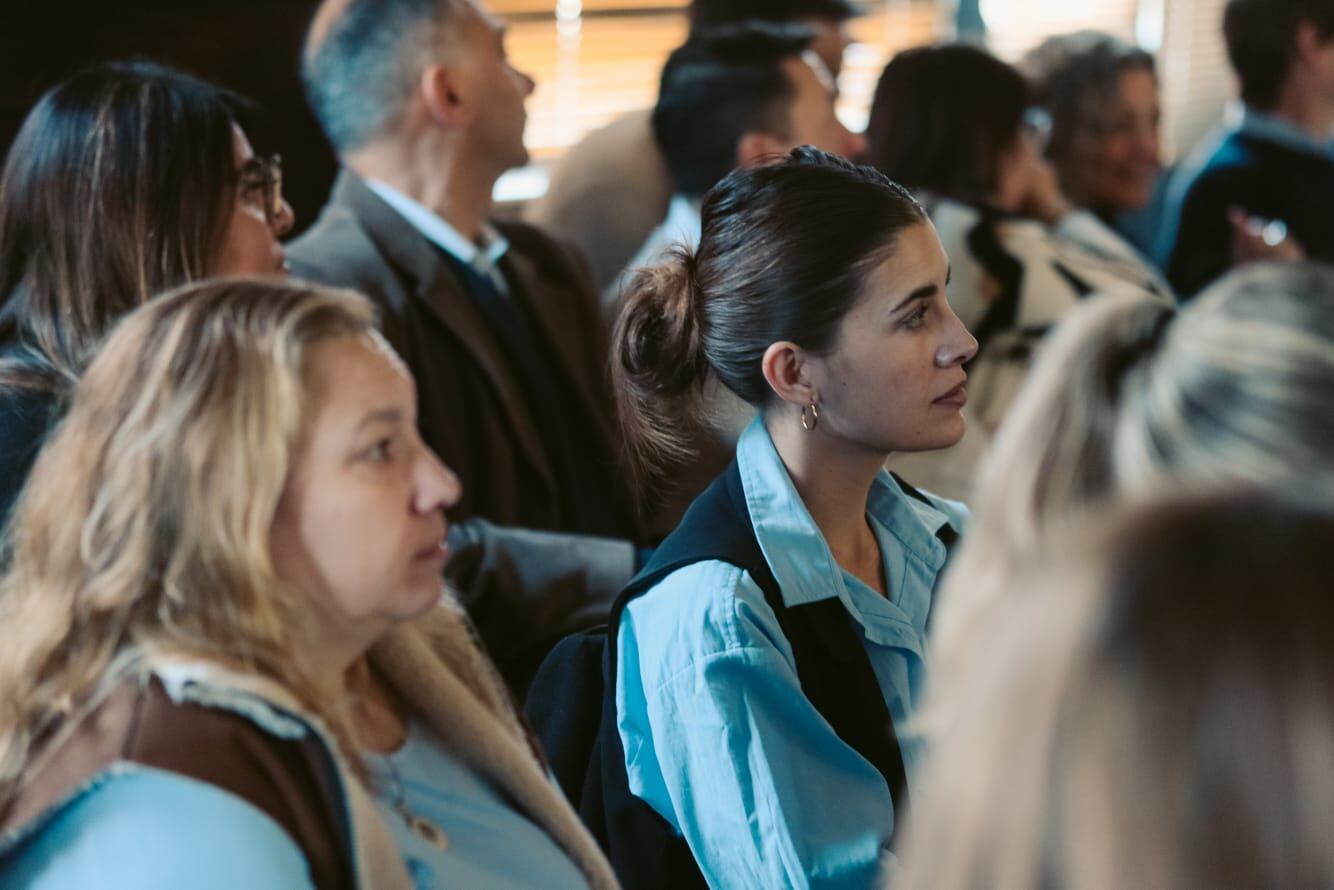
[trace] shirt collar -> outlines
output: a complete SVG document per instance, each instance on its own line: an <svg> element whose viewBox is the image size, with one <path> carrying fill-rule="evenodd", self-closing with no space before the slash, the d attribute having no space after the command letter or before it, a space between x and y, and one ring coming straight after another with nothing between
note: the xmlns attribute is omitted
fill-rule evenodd
<svg viewBox="0 0 1334 890"><path fill-rule="evenodd" d="M702 200L677 194L671 200L663 228L671 234L673 240L680 240L692 249L696 248L701 240L702 226L701 214Z"/></svg>
<svg viewBox="0 0 1334 890"><path fill-rule="evenodd" d="M844 586L842 571L795 488L761 418L757 416L743 432L737 445L737 462L752 524L762 551L780 589L785 605L794 606L836 597ZM947 552L935 533L950 521L950 516L936 507L908 496L888 471L881 470L872 485L866 510L908 553L937 570L943 566Z"/></svg>
<svg viewBox="0 0 1334 890"><path fill-rule="evenodd" d="M382 182L367 179L365 184L370 189L424 236L456 259L484 276L490 277L497 264L509 248L509 241L489 223L484 223L479 239L475 242L467 238L437 214L418 202Z"/></svg>
<svg viewBox="0 0 1334 890"><path fill-rule="evenodd" d="M1242 104L1229 106L1227 114L1229 120L1238 132L1297 151L1328 158L1334 155L1334 139L1322 140L1287 120Z"/></svg>

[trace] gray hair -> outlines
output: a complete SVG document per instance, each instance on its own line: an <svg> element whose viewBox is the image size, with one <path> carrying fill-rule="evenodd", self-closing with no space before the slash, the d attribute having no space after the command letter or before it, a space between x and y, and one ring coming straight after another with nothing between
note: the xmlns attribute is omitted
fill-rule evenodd
<svg viewBox="0 0 1334 890"><path fill-rule="evenodd" d="M1092 157L1101 138L1109 110L1114 106L1121 74L1140 69L1156 76L1155 60L1149 52L1116 37L1095 31L1081 31L1049 38L1025 55L1018 67L1031 80L1035 102L1051 114L1052 128L1047 154L1057 169L1063 188L1078 205L1087 206Z"/></svg>
<svg viewBox="0 0 1334 890"><path fill-rule="evenodd" d="M440 47L469 4L464 0L326 0L314 19L306 39L301 71L308 102L331 144L339 154L355 150L387 134L401 120L421 69Z"/></svg>

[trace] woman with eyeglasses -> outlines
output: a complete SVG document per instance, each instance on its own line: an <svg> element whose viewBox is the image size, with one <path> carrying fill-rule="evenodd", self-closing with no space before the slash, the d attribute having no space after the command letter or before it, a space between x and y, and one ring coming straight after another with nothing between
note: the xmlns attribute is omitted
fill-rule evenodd
<svg viewBox="0 0 1334 890"><path fill-rule="evenodd" d="M0 184L0 519L6 518L63 400L103 337L119 317L165 289L215 275L284 274L287 263L277 239L290 229L294 215L282 196L278 160L256 157L241 125L244 104L236 95L186 75L151 63L108 63L79 72L47 92L28 115L8 154Z"/></svg>
<svg viewBox="0 0 1334 890"><path fill-rule="evenodd" d="M1046 331L1084 296L1105 289L1132 289L1170 298L1169 286L1131 246L1089 212L1075 208L1062 191L1053 168L1042 157L1051 117L1033 106L1029 85L1018 71L982 49L960 44L920 47L899 54L885 67L877 87L867 131L870 163L913 190L924 203L951 260L950 304L979 341L978 357L970 368L969 432L959 444L945 451L899 458L892 465L915 483L945 495L967 499L973 471L1026 373L1034 347Z"/></svg>

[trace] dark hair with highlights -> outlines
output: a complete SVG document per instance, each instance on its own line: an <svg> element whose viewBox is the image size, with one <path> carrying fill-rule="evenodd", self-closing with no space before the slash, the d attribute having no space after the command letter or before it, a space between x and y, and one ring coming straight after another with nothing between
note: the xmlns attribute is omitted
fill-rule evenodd
<svg viewBox="0 0 1334 890"><path fill-rule="evenodd" d="M867 276L886 256L903 230L927 220L924 211L905 189L873 170L809 147L800 147L778 164L733 171L705 197L698 250L676 249L660 265L639 271L629 284L613 333L612 368L622 429L632 468L644 490L661 480L668 468L691 455L691 435L700 427L702 389L711 375L751 405L764 408L772 393L760 367L765 350L776 341L789 341L814 354L825 354L836 346L842 321L862 295Z"/></svg>
<svg viewBox="0 0 1334 890"><path fill-rule="evenodd" d="M0 184L0 340L24 343L33 361L0 366L0 383L45 389L62 389L75 381L113 321L162 290L208 276L221 247L237 185L232 128L243 112L243 101L227 91L177 71L147 62L112 62L79 72L44 94L29 113L9 151Z"/></svg>

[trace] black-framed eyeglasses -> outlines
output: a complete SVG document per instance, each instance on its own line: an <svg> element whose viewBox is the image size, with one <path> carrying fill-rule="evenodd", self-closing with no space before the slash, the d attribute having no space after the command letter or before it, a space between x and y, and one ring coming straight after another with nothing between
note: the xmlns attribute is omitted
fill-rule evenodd
<svg viewBox="0 0 1334 890"><path fill-rule="evenodd" d="M266 220L272 225L282 216L283 210L282 177L282 164L280 155L274 154L267 157L256 156L249 159L243 164L238 172L238 181L240 193L243 199L251 202L264 212ZM255 202L253 196L258 195L262 196L262 202Z"/></svg>

